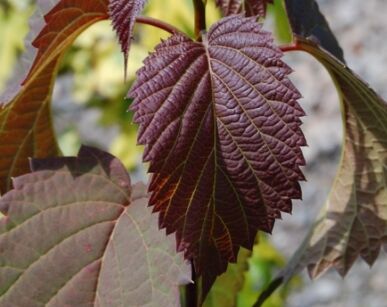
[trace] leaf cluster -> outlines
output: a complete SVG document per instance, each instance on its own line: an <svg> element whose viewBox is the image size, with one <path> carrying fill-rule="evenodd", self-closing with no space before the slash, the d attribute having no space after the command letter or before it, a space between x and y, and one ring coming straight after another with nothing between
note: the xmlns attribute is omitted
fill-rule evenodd
<svg viewBox="0 0 387 307"><path fill-rule="evenodd" d="M291 213L293 200L303 197L299 182L305 179L300 168L305 164L301 149L306 143L301 127L304 112L298 102L301 96L288 77L292 71L282 59L283 52L299 50L312 54L328 70L340 93L345 131L342 159L332 191L320 216L290 262L254 305L260 306L277 287L306 267L314 278L333 266L344 276L360 255L369 265L374 262L387 238L387 105L372 89L345 65L343 52L314 0L274 2L288 15L293 37L290 45L277 46L272 36L259 21L265 17L269 0L214 0L224 17L206 29L206 1L193 0L195 27L189 34L166 22L141 15L147 0L50 1L39 0L31 26L30 43L24 58L25 66L0 102L0 211L6 216L0 220L0 305L9 306L179 306L179 285L189 284L183 292L185 306L235 306L238 292L243 288L245 270L259 231L270 232L282 212ZM171 34L157 45L145 60L127 97L133 99L133 121L139 126L138 143L144 145L143 160L149 163L150 183L132 185L127 171L117 157L84 145L76 157L61 157L53 129L50 106L55 77L66 50L86 28L102 20L111 20L123 53L126 73L135 24L151 25Z"/></svg>

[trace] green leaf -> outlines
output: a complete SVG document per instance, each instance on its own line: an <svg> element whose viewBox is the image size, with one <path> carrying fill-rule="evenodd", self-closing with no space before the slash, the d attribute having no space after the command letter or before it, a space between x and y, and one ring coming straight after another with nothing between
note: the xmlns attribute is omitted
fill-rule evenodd
<svg viewBox="0 0 387 307"><path fill-rule="evenodd" d="M179 306L179 295L178 284L190 281L190 267L183 261L183 256L175 252L175 240L173 236L166 237L164 232L158 230L157 217L147 206L148 200L143 183L131 187L129 176L120 161L109 154L91 148L83 147L77 157L32 160L32 173L18 177L14 181L15 188L0 199L0 210L7 216L0 220L0 306Z"/></svg>
<svg viewBox="0 0 387 307"><path fill-rule="evenodd" d="M220 306L225 307L232 307L236 306L237 300L237 296L239 292L243 287L245 271L247 270L248 266L248 260L252 253L252 252L246 249L241 248L239 252L237 262L229 264L226 272L219 276L217 278L205 300L202 307L216 307Z"/></svg>

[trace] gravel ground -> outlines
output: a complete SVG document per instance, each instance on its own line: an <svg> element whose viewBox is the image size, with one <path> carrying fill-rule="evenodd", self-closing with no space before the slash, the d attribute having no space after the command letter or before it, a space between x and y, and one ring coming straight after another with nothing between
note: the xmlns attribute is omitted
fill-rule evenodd
<svg viewBox="0 0 387 307"><path fill-rule="evenodd" d="M320 208L329 191L338 163L342 138L342 128L337 95L326 71L309 56L301 53L286 55L286 60L295 71L292 78L304 97L301 102L308 116L304 118L303 128L309 145L304 151L308 166L304 169L308 181L303 184L304 200L294 206L293 216L284 216L283 221L277 222L273 235L274 244L286 255L290 256L302 240ZM317 0L321 8L343 48L348 65L363 78L383 97L387 97L387 0L349 0L345 1L329 0ZM288 301L288 307L318 307L322 306L337 307L387 307L387 258L383 251L371 270L363 261L358 261L344 280L334 270L311 282L304 271L304 287L298 292L293 292Z"/></svg>

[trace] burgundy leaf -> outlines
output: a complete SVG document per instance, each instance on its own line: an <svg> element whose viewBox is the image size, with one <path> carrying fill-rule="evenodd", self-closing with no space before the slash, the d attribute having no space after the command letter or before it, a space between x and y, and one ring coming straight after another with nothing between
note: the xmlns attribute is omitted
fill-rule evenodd
<svg viewBox="0 0 387 307"><path fill-rule="evenodd" d="M109 154L87 147L83 147L77 157L55 158L32 160L33 172L14 179L14 189L0 198L0 212L6 215L0 221L0 306L104 306L108 307L123 306L179 306L179 284L189 282L191 273L190 267L175 250L175 237L166 237L164 232L158 230L157 217L147 206L148 200L145 184L131 186L130 179L126 170L119 160Z"/></svg>
<svg viewBox="0 0 387 307"><path fill-rule="evenodd" d="M197 273L203 277L205 294L217 275L225 271L228 261L235 261L240 246L251 248L258 230L271 232L275 219L280 217L280 211L291 212L291 199L302 198L298 181L304 178L299 168L304 162L300 146L305 145L300 118L304 113L297 101L301 96L286 76L292 71L281 60L282 52L274 45L270 34L264 31L254 18L245 18L235 15L223 19L211 27L208 34L203 35L203 42L196 42L180 34L176 34L156 47L156 51L145 60L145 66L138 71L136 83L129 94L134 100L135 122L140 124L138 142L145 145L144 160L150 162L150 172L154 173L150 187L152 194L150 203L160 214L160 226L167 228L167 233L176 232L179 250L184 250L186 258L193 258Z"/></svg>
<svg viewBox="0 0 387 307"><path fill-rule="evenodd" d="M124 53L125 67L125 73L127 66L128 58L134 25L137 16L141 14L147 0L110 0L109 5L109 11L110 17L112 21L113 26L118 36L119 41L121 45L122 52Z"/></svg>

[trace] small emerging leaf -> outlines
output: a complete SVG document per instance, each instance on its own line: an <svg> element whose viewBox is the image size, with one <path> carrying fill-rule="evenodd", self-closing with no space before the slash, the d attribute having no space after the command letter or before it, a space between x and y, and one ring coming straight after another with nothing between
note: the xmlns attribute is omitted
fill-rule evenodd
<svg viewBox="0 0 387 307"><path fill-rule="evenodd" d="M254 17L248 18L235 15L223 19L211 27L208 33L203 35L203 42L196 42L180 34L176 34L158 46L155 52L145 60L145 66L138 71L136 82L128 96L134 97L135 122L140 123L138 143L145 144L144 161L150 161L150 172L154 173L150 187L152 194L150 203L160 214L160 226L166 228L168 233L176 232L179 250L184 250L186 258L193 259L197 273L203 276L204 297L217 275L225 271L229 261L235 262L240 246L251 249L258 230L270 232L281 211L291 212L291 199L302 198L298 181L304 178L299 168L304 162L300 146L306 145L300 126L303 112L297 101L300 95L286 76L292 71L281 60L282 52L273 45L271 35L263 30Z"/></svg>
<svg viewBox="0 0 387 307"><path fill-rule="evenodd" d="M125 67L125 74L127 69L128 58L133 31L134 26L136 19L136 17L140 15L143 10L147 0L109 0L109 10L110 18L112 21L113 27L116 31L119 41L121 45L122 52L124 53Z"/></svg>
<svg viewBox="0 0 387 307"><path fill-rule="evenodd" d="M32 173L14 179L14 189L0 198L0 211L6 215L0 222L0 306L7 306L171 306L179 306L179 295L178 284L190 281L190 268L175 251L174 237L167 237L157 227L157 218L147 206L148 200L145 192L146 188L141 184L131 187L129 176L120 161L108 154L91 148L83 147L80 151L78 157L32 160Z"/></svg>
<svg viewBox="0 0 387 307"><path fill-rule="evenodd" d="M263 17L267 16L266 15L267 4L273 3L273 0L245 0L245 9L249 15L257 15ZM216 0L217 6L221 8L224 16L228 16L233 14L237 14L241 12L243 0Z"/></svg>
<svg viewBox="0 0 387 307"><path fill-rule="evenodd" d="M216 0L216 4L221 10L224 16L228 16L230 15L239 13L241 10L242 0Z"/></svg>
<svg viewBox="0 0 387 307"><path fill-rule="evenodd" d="M266 16L267 9L267 5L270 3L272 5L274 0L247 0L245 1L246 7L246 11L250 13L250 15L256 15L264 17Z"/></svg>

